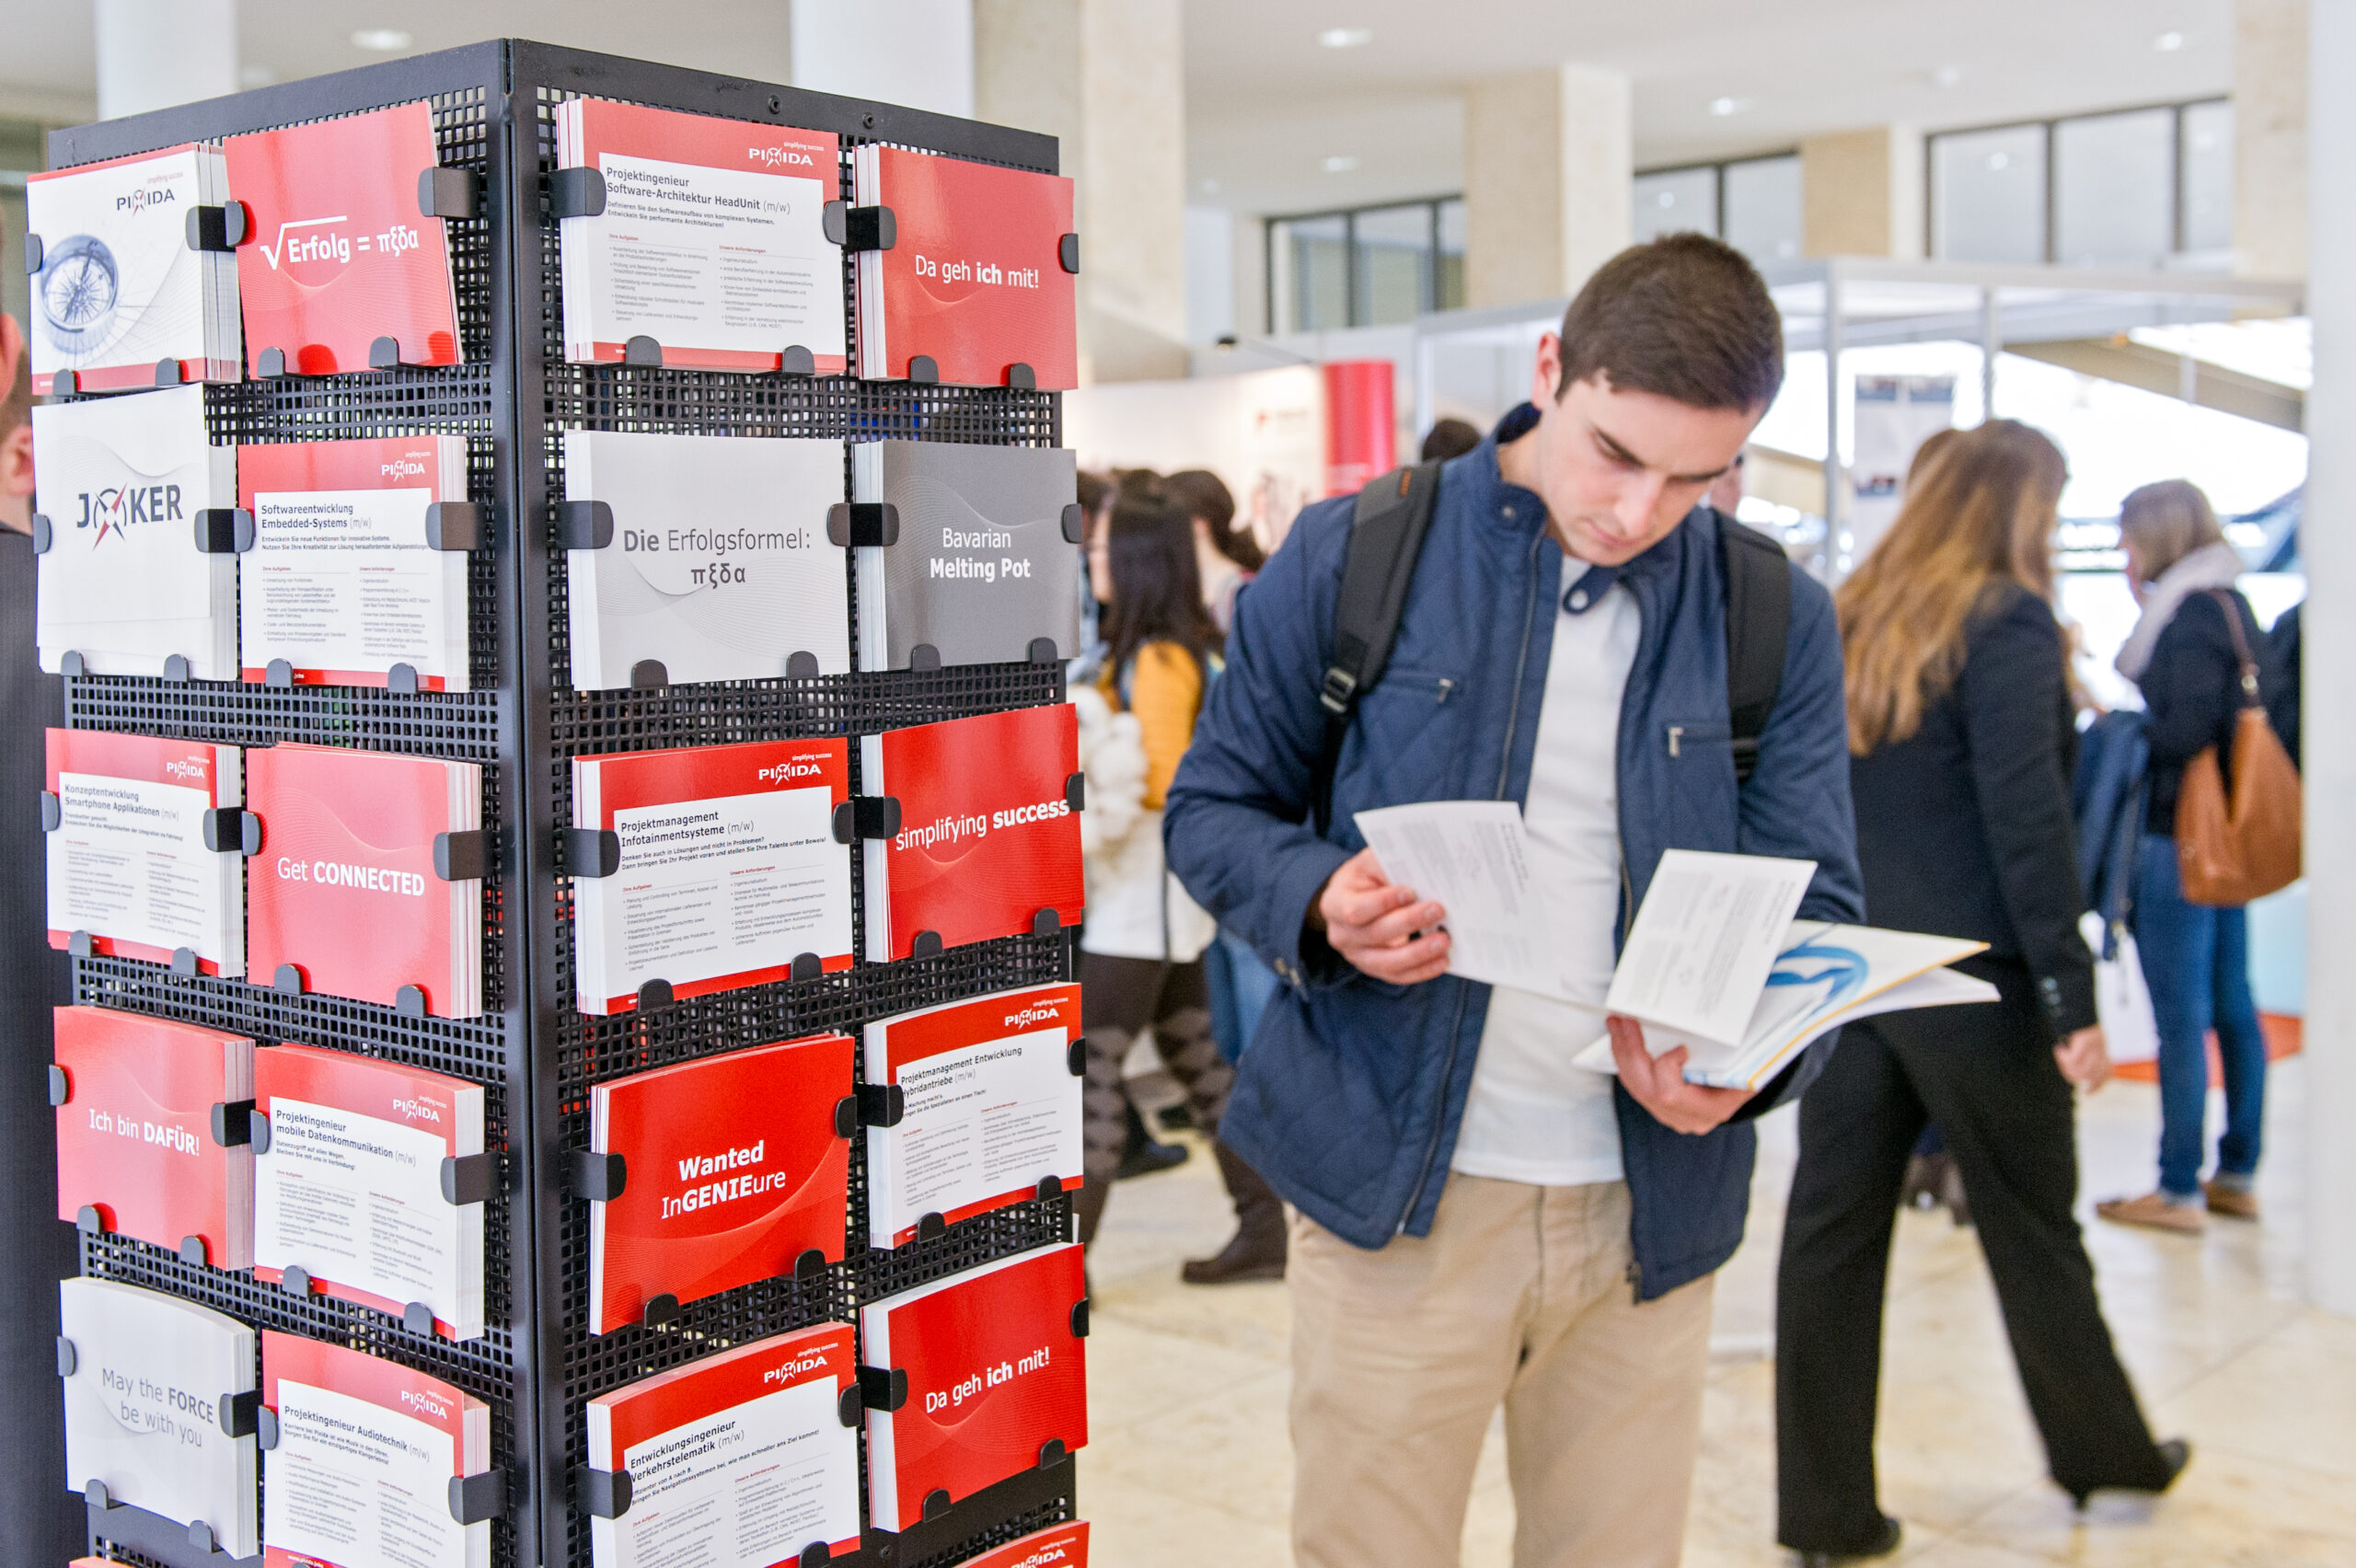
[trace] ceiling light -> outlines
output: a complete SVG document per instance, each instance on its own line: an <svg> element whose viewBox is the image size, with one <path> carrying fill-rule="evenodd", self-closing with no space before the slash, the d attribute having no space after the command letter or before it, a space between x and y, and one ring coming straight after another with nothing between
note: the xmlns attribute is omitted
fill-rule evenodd
<svg viewBox="0 0 2356 1568"><path fill-rule="evenodd" d="M355 47L367 51L380 52L397 52L408 50L413 41L410 32L396 29L359 29L351 35L351 40Z"/></svg>
<svg viewBox="0 0 2356 1568"><path fill-rule="evenodd" d="M1370 42L1372 35L1370 29L1358 27L1344 27L1325 29L1317 34L1317 40L1322 47L1337 50L1361 47Z"/></svg>
<svg viewBox="0 0 2356 1568"><path fill-rule="evenodd" d="M1676 203L1676 196L1674 191L1664 190L1658 193L1657 200L1657 205L1664 210L1673 208Z"/></svg>
<svg viewBox="0 0 2356 1568"><path fill-rule="evenodd" d="M1986 161L1986 166L1990 170L2000 172L2008 168L2011 161L2009 154L2002 152L1990 154Z"/></svg>
<svg viewBox="0 0 2356 1568"><path fill-rule="evenodd" d="M1353 155L1334 155L1322 158L1322 168L1330 173L1344 173L1357 169L1359 165L1359 158Z"/></svg>
<svg viewBox="0 0 2356 1568"><path fill-rule="evenodd" d="M1931 73L1934 83L1942 87L1954 87L1962 81L1964 74L1959 66L1949 64L1937 67Z"/></svg>
<svg viewBox="0 0 2356 1568"><path fill-rule="evenodd" d="M2154 40L2154 48L2161 52L2175 52L2183 48L2186 42L2186 35L2179 31L2170 30L2159 34Z"/></svg>
<svg viewBox="0 0 2356 1568"><path fill-rule="evenodd" d="M1719 117L1728 117L1747 110L1753 106L1751 99L1730 97L1719 97L1710 101L1708 107L1710 114Z"/></svg>

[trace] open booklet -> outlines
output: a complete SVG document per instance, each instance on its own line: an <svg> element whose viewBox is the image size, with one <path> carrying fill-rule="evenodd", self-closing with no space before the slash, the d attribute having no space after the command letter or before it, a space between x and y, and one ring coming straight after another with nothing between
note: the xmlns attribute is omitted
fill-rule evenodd
<svg viewBox="0 0 2356 1568"><path fill-rule="evenodd" d="M1756 1090L1809 1042L1851 1020L1911 1008L1994 1001L1994 986L1943 967L1983 950L1982 942L1794 918L1816 868L1813 861L1671 849L1664 854L1624 940L1608 993L1600 1003L1566 986L1519 811L1511 801L1442 801L1360 812L1355 819L1388 877L1444 905L1450 939L1449 973L1550 997L1597 1015L1620 1014L1639 1020L1655 1056L1680 1045L1690 1052L1685 1078L1701 1085ZM1580 1050L1575 1064L1606 1073L1615 1070L1607 1035Z"/></svg>

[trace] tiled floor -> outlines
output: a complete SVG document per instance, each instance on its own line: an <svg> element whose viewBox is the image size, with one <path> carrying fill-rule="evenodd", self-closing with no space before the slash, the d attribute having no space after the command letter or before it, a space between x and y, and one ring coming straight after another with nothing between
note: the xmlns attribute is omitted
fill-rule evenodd
<svg viewBox="0 0 2356 1568"><path fill-rule="evenodd" d="M1974 1238L1936 1213L1903 1216L1890 1296L1879 1454L1883 1505L1907 1522L1906 1562L1928 1568L2031 1568L2052 1563L2170 1568L2281 1568L2356 1563L2356 1323L2315 1311L2300 1301L2299 1159L2301 1063L2279 1064L2271 1086L2263 1226L2216 1224L2200 1239L2123 1230L2087 1220L2108 1315L2157 1430L2194 1439L2196 1460L2174 1492L2155 1503L2104 1497L2083 1517L2045 1477ZM1288 1561L1289 1449L1285 1429L1288 1304L1280 1284L1194 1290L1176 1282L1177 1260L1213 1250L1225 1237L1224 1202L1210 1161L1199 1154L1183 1169L1118 1187L1092 1264L1097 1291L1091 1349L1092 1443L1080 1458L1081 1513L1095 1521L1097 1560L1122 1568L1217 1562L1234 1568L1273 1568ZM1773 1543L1772 1281L1794 1134L1787 1113L1768 1121L1748 1241L1718 1286L1715 1354L1686 1562L1695 1568L1784 1563ZM2080 1123L2088 1197L2142 1191L2151 1183L2156 1090L2122 1083L2086 1102ZM1464 1532L1466 1568L1508 1562L1513 1512L1494 1430Z"/></svg>

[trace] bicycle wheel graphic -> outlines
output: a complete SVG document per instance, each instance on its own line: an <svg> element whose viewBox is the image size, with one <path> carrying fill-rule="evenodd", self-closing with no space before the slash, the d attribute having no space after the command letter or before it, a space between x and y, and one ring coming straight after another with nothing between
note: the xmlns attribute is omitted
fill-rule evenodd
<svg viewBox="0 0 2356 1568"><path fill-rule="evenodd" d="M106 342L118 302L118 267L110 250L98 237L76 234L48 250L36 285L37 317L53 345L65 354L79 355Z"/></svg>

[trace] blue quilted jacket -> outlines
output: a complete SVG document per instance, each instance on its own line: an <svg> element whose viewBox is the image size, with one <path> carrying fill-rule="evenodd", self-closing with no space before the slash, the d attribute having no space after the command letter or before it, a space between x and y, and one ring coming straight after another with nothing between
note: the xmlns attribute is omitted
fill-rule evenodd
<svg viewBox="0 0 2356 1568"><path fill-rule="evenodd" d="M1538 495L1501 480L1495 436L1444 468L1433 520L1385 674L1361 698L1337 767L1330 832L1308 825L1311 774L1323 732L1318 689L1325 667L1354 502L1346 497L1311 506L1240 601L1227 663L1168 796L1164 827L1169 863L1195 899L1269 961L1286 981L1243 1057L1220 1135L1306 1215L1361 1248L1430 1229L1473 1071L1491 987L1450 975L1403 988L1353 970L1302 925L1311 900L1335 868L1364 846L1352 813L1370 807L1455 798L1525 801L1564 565ZM1728 732L1722 573L1715 513L1698 508L1672 535L1621 571L1641 610L1642 637L1622 705L1617 749L1623 860L1621 929L1669 847L1815 859L1804 916L1853 921L1864 918L1851 805L1841 655L1830 597L1818 583L1796 572L1784 683L1750 782L1738 789ZM1715 1270L1741 1241L1756 1141L1747 1118L1799 1091L1821 1067L1830 1040L1809 1050L1730 1124L1702 1137L1670 1132L1615 1086L1640 1298L1651 1298Z"/></svg>

